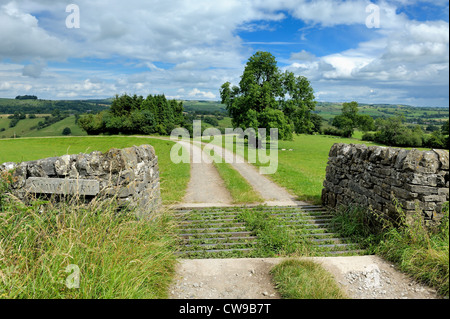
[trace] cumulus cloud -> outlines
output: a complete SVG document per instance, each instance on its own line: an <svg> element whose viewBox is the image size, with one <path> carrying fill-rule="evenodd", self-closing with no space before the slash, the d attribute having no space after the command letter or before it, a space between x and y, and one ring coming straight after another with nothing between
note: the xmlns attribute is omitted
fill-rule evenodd
<svg viewBox="0 0 450 319"><path fill-rule="evenodd" d="M195 88L187 94L189 95L187 96L194 98L199 98L204 99L202 98L211 99L215 99L216 97L216 95L215 94L211 92L206 92L198 90L200 89Z"/></svg>
<svg viewBox="0 0 450 319"><path fill-rule="evenodd" d="M11 2L0 7L0 58L11 58L15 60L34 58L38 57L45 58L56 58L67 57L69 52L63 40L51 35L45 30L39 27L38 21L36 17L19 9L15 2Z"/></svg>
<svg viewBox="0 0 450 319"><path fill-rule="evenodd" d="M346 96L350 99L371 102L390 101L394 103L411 103L415 105L429 105L433 103L443 106L448 105L449 67L449 23L444 21L429 21L425 22L409 20L402 14L395 14L390 10L391 21L381 28L374 31L375 36L370 40L359 43L357 47L340 52L319 57L314 57L305 51L291 55L291 63L284 68L309 77L316 86L316 91L321 99L330 100Z"/></svg>

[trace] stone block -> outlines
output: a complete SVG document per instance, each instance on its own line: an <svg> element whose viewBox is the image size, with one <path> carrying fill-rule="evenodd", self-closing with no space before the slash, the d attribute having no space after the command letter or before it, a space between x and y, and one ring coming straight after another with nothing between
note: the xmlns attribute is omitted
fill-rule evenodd
<svg viewBox="0 0 450 319"><path fill-rule="evenodd" d="M417 193L424 196L430 195L434 195L438 193L438 189L435 187L425 186L417 185L405 184L404 187L404 189L408 191L413 193Z"/></svg>
<svg viewBox="0 0 450 319"><path fill-rule="evenodd" d="M434 149L436 150L433 150L438 156L439 157L440 167L441 170L449 170L449 152L444 150L440 150Z"/></svg>

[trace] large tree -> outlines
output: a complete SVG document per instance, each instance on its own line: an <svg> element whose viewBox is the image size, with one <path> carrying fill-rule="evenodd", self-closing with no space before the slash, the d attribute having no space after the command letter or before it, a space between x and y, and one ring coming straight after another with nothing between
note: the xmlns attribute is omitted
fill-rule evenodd
<svg viewBox="0 0 450 319"><path fill-rule="evenodd" d="M343 131L342 132L343 136L348 137L352 136L355 128L359 128L361 130L365 132L370 131L375 129L373 117L366 115L358 114L358 103L354 101L347 103L343 103L342 113L336 116L333 120L332 125Z"/></svg>
<svg viewBox="0 0 450 319"><path fill-rule="evenodd" d="M226 106L231 117L234 128L238 127L243 129L252 128L256 130L260 128L278 128L279 139L292 139L292 132L301 133L312 133L314 125L311 119L311 112L315 107L314 94L309 82L305 77L301 76L296 77L291 71L283 73L279 70L275 57L269 52L258 51L248 60L240 81L239 86L231 86L230 82L224 83L221 87L220 93L222 101Z"/></svg>

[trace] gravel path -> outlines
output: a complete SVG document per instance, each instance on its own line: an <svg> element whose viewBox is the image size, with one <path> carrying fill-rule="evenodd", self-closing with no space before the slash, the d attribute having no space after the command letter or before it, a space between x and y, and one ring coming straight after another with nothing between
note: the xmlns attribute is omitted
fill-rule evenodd
<svg viewBox="0 0 450 319"><path fill-rule="evenodd" d="M202 151L200 147L189 143L180 141L179 143L188 150L191 150L191 177L187 189L186 194L183 200L183 205L188 206L193 206L196 204L202 204L206 206L214 206L231 205L233 200L229 192L224 185L224 183L213 164L208 162L194 163L192 157L202 155Z"/></svg>

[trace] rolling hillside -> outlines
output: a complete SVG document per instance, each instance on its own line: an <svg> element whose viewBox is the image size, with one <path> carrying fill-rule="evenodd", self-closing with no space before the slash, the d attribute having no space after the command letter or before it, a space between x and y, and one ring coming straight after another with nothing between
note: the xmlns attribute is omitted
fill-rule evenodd
<svg viewBox="0 0 450 319"><path fill-rule="evenodd" d="M0 138L29 137L61 136L65 127L71 128L71 136L84 136L88 135L75 123L75 116L70 116L62 120L42 129L38 130L37 128L39 122L44 120L44 115L40 115L33 119L26 119L20 120L16 126L11 128L9 127L10 119L8 119L6 115L0 115Z"/></svg>
<svg viewBox="0 0 450 319"><path fill-rule="evenodd" d="M70 128L72 136L82 136L87 135L75 122L74 114L79 114L89 112L97 112L108 109L111 104L112 99L96 100L74 100L70 101L46 100L21 100L0 98L0 138L28 137L61 136L64 128ZM388 117L403 114L407 123L414 123L424 125L440 125L449 118L449 109L434 107L415 107L404 105L374 104L359 104L360 114L367 114L375 118L382 117ZM218 101L183 100L184 111L193 115L198 115L210 116L219 115L219 130L231 126L231 120L227 115L226 107ZM318 102L315 112L325 120L324 126L329 126L328 121L332 120L335 116L341 113L343 103L325 102ZM71 115L64 119L40 130L37 129L38 123L55 110ZM6 117L15 112L22 112L28 114L36 114L36 118L20 120L14 128L9 127L11 120ZM205 128L212 126L208 123L204 123Z"/></svg>

